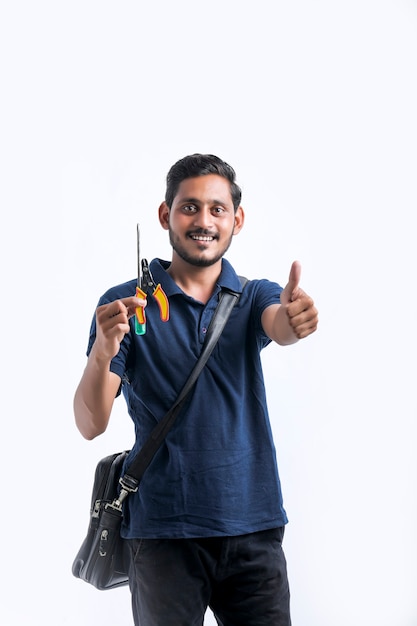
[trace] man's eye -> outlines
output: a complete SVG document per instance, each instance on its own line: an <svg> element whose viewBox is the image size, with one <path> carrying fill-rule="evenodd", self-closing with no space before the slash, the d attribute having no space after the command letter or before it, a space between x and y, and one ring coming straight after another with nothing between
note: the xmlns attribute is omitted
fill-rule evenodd
<svg viewBox="0 0 417 626"><path fill-rule="evenodd" d="M224 211L223 207L219 207L221 206L217 207L214 207L213 212L217 214L223 213Z"/></svg>
<svg viewBox="0 0 417 626"><path fill-rule="evenodd" d="M183 208L184 211L187 212L191 213L196 211L196 207L193 205L185 205Z"/></svg>

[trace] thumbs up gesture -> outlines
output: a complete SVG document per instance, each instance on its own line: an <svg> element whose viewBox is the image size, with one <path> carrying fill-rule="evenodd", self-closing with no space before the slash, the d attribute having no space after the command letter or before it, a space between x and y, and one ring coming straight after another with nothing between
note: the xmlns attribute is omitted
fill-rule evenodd
<svg viewBox="0 0 417 626"><path fill-rule="evenodd" d="M292 263L288 282L281 294L281 305L286 311L288 321L294 333L299 339L307 337L317 329L318 321L318 312L314 305L313 299L304 292L299 286L301 274L301 265L297 260Z"/></svg>

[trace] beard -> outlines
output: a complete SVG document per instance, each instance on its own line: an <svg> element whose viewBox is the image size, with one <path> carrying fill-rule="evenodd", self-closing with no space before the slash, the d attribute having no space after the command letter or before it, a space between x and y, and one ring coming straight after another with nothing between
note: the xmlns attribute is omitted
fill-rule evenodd
<svg viewBox="0 0 417 626"><path fill-rule="evenodd" d="M198 253L194 254L189 253L181 244L179 238L175 234L173 230L169 226L169 240L172 247L176 254L185 262L196 267L208 267L218 262L224 255L231 245L233 234L231 234L225 245L217 253L210 257ZM204 231L193 231L193 234L212 236L212 234Z"/></svg>

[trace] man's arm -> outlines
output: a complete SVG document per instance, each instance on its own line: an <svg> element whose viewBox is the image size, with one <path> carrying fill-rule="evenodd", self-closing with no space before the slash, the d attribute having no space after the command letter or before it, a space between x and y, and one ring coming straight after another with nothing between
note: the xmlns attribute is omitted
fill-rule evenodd
<svg viewBox="0 0 417 626"><path fill-rule="evenodd" d="M135 297L129 297L98 307L96 313L96 338L91 350L86 367L76 391L74 398L74 412L76 424L83 437L90 440L103 433L106 429L109 421L114 400L120 385L120 377L109 370L112 358L119 352L121 342L130 329L128 320L134 313L137 306L146 306L146 300L142 300Z"/></svg>
<svg viewBox="0 0 417 626"><path fill-rule="evenodd" d="M301 273L301 266L296 260L292 265L288 282L281 294L281 304L272 305L266 308L262 315L262 325L265 332L271 339L281 345L290 345L307 336L314 332L317 328L318 322L318 312L311 297L306 294L299 286L299 282Z"/></svg>

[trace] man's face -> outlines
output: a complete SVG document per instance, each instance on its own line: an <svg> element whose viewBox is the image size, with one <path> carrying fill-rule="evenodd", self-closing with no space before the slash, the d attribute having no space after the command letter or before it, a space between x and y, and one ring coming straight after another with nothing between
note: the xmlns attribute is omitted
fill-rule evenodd
<svg viewBox="0 0 417 626"><path fill-rule="evenodd" d="M175 253L184 261L195 266L206 267L214 264L222 258L230 245L233 235L240 231L243 224L243 212L240 206L235 213L232 200L229 181L218 175L211 174L183 180L180 186L170 209L163 203L160 215L162 225L169 230L170 242Z"/></svg>

